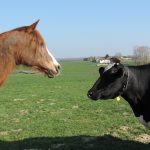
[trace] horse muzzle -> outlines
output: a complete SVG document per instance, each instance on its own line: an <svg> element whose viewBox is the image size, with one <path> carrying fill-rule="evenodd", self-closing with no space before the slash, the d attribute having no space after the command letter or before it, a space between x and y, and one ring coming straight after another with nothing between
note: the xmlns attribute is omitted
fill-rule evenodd
<svg viewBox="0 0 150 150"><path fill-rule="evenodd" d="M54 69L48 69L48 71L46 73L49 78L53 78L59 74L61 69L61 67L62 66L58 65L57 66L56 65Z"/></svg>

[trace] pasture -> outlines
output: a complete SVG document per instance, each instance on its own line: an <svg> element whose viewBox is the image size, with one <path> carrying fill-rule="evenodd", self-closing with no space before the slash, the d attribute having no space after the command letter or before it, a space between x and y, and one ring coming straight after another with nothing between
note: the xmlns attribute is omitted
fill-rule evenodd
<svg viewBox="0 0 150 150"><path fill-rule="evenodd" d="M99 75L98 72L98 68L95 63L78 61L63 61L59 63L62 65L62 70L60 75L53 79L49 79L40 74L16 74L14 73L10 75L8 80L4 86L0 90L0 150L21 150L25 149L28 150L33 149L48 150L100 150L121 149L123 150L136 149L146 150L150 149L150 131L146 130L135 118L129 105L122 98L119 102L115 100L101 101L91 101L86 97L87 92Z"/></svg>

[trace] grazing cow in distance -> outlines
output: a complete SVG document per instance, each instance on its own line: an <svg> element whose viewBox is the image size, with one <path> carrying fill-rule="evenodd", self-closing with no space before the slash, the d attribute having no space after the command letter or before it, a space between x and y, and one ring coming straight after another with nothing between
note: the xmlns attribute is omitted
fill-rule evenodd
<svg viewBox="0 0 150 150"><path fill-rule="evenodd" d="M134 114L139 120L146 128L150 129L150 64L143 65L139 66L130 66L126 67L122 64L119 62L121 61L116 58L111 58L111 62L106 68L102 67L101 66L99 70L100 76L93 86L88 92L87 94L90 99L94 100L103 99L103 100L112 99L116 98L118 96L122 96L130 105L134 113Z"/></svg>

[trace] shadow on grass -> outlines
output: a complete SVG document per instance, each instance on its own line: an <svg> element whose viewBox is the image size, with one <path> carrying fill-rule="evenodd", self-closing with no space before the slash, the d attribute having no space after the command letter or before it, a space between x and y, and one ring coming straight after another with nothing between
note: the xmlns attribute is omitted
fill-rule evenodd
<svg viewBox="0 0 150 150"><path fill-rule="evenodd" d="M0 150L44 150L131 150L129 149L136 150L150 150L150 144L144 144L139 142L127 140L122 140L118 138L114 137L110 135L105 135L100 137L90 136L83 136L63 137L44 137L30 138L17 141L0 141Z"/></svg>

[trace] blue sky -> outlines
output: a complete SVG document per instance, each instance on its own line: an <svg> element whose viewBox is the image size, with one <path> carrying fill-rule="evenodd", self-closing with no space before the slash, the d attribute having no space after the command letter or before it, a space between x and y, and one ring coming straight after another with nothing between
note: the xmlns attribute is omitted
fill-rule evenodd
<svg viewBox="0 0 150 150"><path fill-rule="evenodd" d="M119 52L123 55L128 55L132 54L134 46L150 46L150 0L29 0L23 1L17 0L9 1L11 0L1 1L0 18L0 33L11 29L17 27L31 24L38 19L40 19L40 22L37 28L43 36L50 50L56 58L65 58L72 57L70 58L93 56L103 56L106 54L113 55Z"/></svg>

